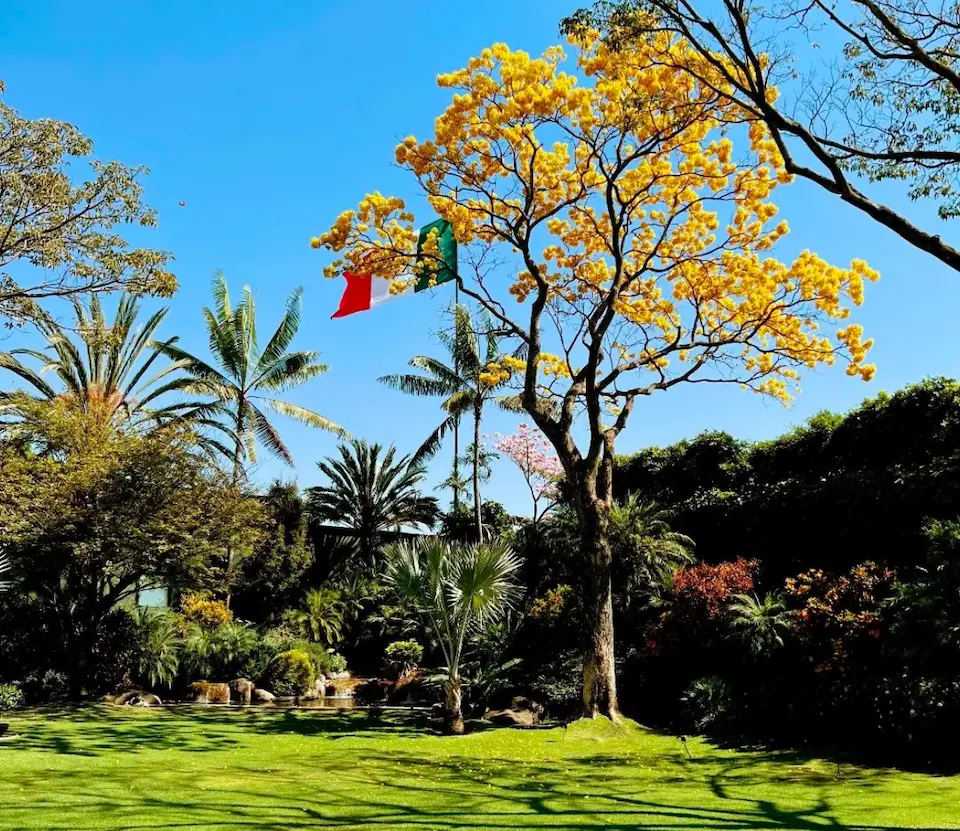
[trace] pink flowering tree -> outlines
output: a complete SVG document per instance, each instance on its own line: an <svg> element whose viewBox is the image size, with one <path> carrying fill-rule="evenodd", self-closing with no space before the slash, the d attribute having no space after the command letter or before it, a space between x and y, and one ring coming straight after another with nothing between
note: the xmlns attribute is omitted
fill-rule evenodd
<svg viewBox="0 0 960 831"><path fill-rule="evenodd" d="M558 497L557 482L563 472L563 468L550 443L543 434L524 423L520 425L516 433L509 435L496 434L493 446L496 451L506 456L518 466L530 491L533 503L533 520L535 524L555 505Z"/></svg>

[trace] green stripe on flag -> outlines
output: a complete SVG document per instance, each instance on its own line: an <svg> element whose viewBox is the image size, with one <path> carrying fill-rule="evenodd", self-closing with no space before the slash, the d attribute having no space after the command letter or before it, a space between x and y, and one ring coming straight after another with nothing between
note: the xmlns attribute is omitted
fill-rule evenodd
<svg viewBox="0 0 960 831"><path fill-rule="evenodd" d="M438 234L437 242L442 264L436 262L432 257L429 265L425 267L416 284L414 291L419 292L428 288L432 285L438 285L455 279L457 275L457 244L453 234L453 229L450 221L439 219L420 228L417 250L417 264L424 259L423 250L430 233L434 231Z"/></svg>

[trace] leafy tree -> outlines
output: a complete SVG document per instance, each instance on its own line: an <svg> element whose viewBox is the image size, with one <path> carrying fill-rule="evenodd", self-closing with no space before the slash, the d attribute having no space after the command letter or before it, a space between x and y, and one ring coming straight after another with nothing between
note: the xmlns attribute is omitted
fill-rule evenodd
<svg viewBox="0 0 960 831"><path fill-rule="evenodd" d="M843 360L850 375L871 378L861 326L846 323L851 307L861 303L865 281L877 277L861 260L839 269L808 251L786 264L766 254L788 230L784 222L771 227L777 208L768 200L779 183L790 178L777 159L775 143L761 123L753 123L747 148L736 154L721 126L740 110L688 76L663 72L661 49L640 39L618 54L589 34L574 43L584 84L562 69L563 51L552 48L536 59L501 44L483 52L464 69L439 77L440 86L456 90L455 102L436 120L436 137L422 142L411 136L397 147L396 156L440 216L451 222L463 259L458 277L459 290L487 309L506 336L518 340L524 359L508 355L482 375L491 384L514 378L520 403L557 451L579 517L582 555L588 564L585 596L584 713L617 718L609 521L616 443L637 403L684 383L735 384L778 399L787 399L802 369ZM399 198L373 194L339 217L317 243L342 255L326 271L358 268L404 285L417 277L417 221Z"/></svg>
<svg viewBox="0 0 960 831"><path fill-rule="evenodd" d="M783 636L791 627L791 617L783 598L769 591L762 598L755 594L736 594L735 601L729 605L732 629L742 638L753 653L759 655L767 654L777 647L784 646Z"/></svg>
<svg viewBox="0 0 960 831"><path fill-rule="evenodd" d="M557 483L563 472L563 468L552 447L543 435L531 430L528 424L521 424L515 434L505 436L497 434L494 448L513 462L520 470L531 496L533 507L532 517L534 525L555 505L559 495Z"/></svg>
<svg viewBox="0 0 960 831"><path fill-rule="evenodd" d="M293 459L277 430L264 412L264 407L313 427L343 435L343 429L312 410L272 396L297 387L326 372L327 367L318 362L318 353L313 351L287 351L300 327L302 289L298 288L288 296L284 317L262 350L258 341L254 300L250 287L244 287L242 299L235 309L231 304L226 278L220 273L213 280L214 309L204 308L203 312L214 362L219 368L189 353L172 343L157 343L158 350L178 363L192 377L191 392L209 397L226 419L221 426L233 442L225 452L233 464L234 481L241 479L244 461L256 462L256 445L258 441L272 454L292 465Z"/></svg>
<svg viewBox="0 0 960 831"><path fill-rule="evenodd" d="M390 387L411 395L441 397L446 417L430 435L414 456L416 462L435 456L446 433L455 431L464 415L469 414L473 417L473 441L468 450L471 464L475 530L478 535L483 533L480 486L484 471L483 449L481 442L481 423L484 408L502 379L490 372L489 367L497 365L503 357L499 349L501 338L489 313L481 307L474 318L466 306L457 304L454 308L454 335L442 331L438 336L450 355L450 365L429 356L417 356L410 360L410 367L421 370L424 374L391 375L382 377L380 381ZM455 512L459 506L459 496L462 486L459 476L460 457L455 447L453 473L450 481L453 488ZM501 398L500 404L509 403Z"/></svg>
<svg viewBox="0 0 960 831"><path fill-rule="evenodd" d="M0 536L23 589L37 598L63 638L64 670L70 673L74 695L93 684L97 673L97 638L109 614L143 588L158 585L173 588L213 585L220 581L219 560L225 547L255 542L263 519L260 504L235 490L216 467L194 452L193 437L179 428L158 429L145 434L96 426L65 402L37 405L33 415L37 439L29 449L7 443L0 444Z"/></svg>
<svg viewBox="0 0 960 831"><path fill-rule="evenodd" d="M622 593L624 605L628 608L634 595L641 594L649 596L655 588L662 585L666 576L693 562L694 541L686 535L670 530L669 513L653 502L642 502L635 493L613 504L610 511L610 529L616 582Z"/></svg>
<svg viewBox="0 0 960 831"><path fill-rule="evenodd" d="M291 617L307 639L314 643L321 643L333 646L341 639L345 622L346 606L339 592L331 588L310 589L306 594L301 608L294 611Z"/></svg>
<svg viewBox="0 0 960 831"><path fill-rule="evenodd" d="M519 590L513 578L521 563L510 548L502 544L451 545L436 538L422 541L393 543L386 548L387 564L386 579L399 595L418 609L429 622L445 659L444 704L448 731L455 734L464 733L461 667L468 636L500 620L516 600Z"/></svg>
<svg viewBox="0 0 960 831"><path fill-rule="evenodd" d="M239 564L238 582L232 600L232 607L238 616L245 620L264 621L280 610L290 608L302 593L302 588L314 561L314 545L308 534L307 505L296 484L274 481L260 500L271 516L271 526L260 544L252 549Z"/></svg>
<svg viewBox="0 0 960 831"><path fill-rule="evenodd" d="M158 310L138 326L139 304L134 296L125 293L120 299L112 323L107 321L98 294L92 294L87 301L73 298L74 321L67 327L46 314L38 313L35 324L47 343L42 350L18 349L0 353L0 368L8 371L28 386L28 390L0 392L0 414L15 426L32 410L22 403L68 398L91 419L137 429L175 422L188 425L199 431L217 424L212 418L214 410L202 401L178 399L164 404L161 399L188 389L190 378L176 375L177 364L159 369L154 365L161 354L152 340L168 309ZM217 442L200 436L201 446L213 450ZM39 371L21 358L30 358L40 363ZM48 380L51 375L60 381L59 386ZM165 342L172 345L178 339L174 337Z"/></svg>
<svg viewBox="0 0 960 831"><path fill-rule="evenodd" d="M397 459L394 446L385 449L378 443L370 444L361 439L338 445L340 457L321 460L317 465L329 482L308 489L308 509L315 519L344 526L355 532L359 540L359 552L364 564L374 565L385 532L399 530L404 526L433 527L439 512L436 498L423 496L418 489L425 477L424 469L407 456Z"/></svg>
<svg viewBox="0 0 960 831"><path fill-rule="evenodd" d="M937 199L942 220L960 216L960 192L958 188L960 117L956 102L960 89L960 20L953 5L939 0L789 0L763 6L735 0L709 7L691 0L633 0L604 2L567 20L564 27L572 31L595 26L603 28L614 48L639 41L655 45L660 66L706 85L731 106L734 120L764 124L776 146L773 161L786 172L814 183L955 270L960 269L960 251L940 235L917 225L902 211L881 199L890 182L906 182L909 199ZM827 43L826 72L798 52ZM865 189L864 182L888 185L883 189Z"/></svg>
<svg viewBox="0 0 960 831"><path fill-rule="evenodd" d="M116 162L91 161L91 178L77 185L68 174L72 160L92 156L93 143L70 124L46 118L30 121L0 100L0 314L15 322L42 316L36 303L50 297L68 297L97 292L124 290L169 296L178 288L175 276L165 268L171 255L156 250L131 247L115 229L118 225L136 223L150 228L156 224L155 213L143 203L141 178L146 168L131 168Z"/></svg>

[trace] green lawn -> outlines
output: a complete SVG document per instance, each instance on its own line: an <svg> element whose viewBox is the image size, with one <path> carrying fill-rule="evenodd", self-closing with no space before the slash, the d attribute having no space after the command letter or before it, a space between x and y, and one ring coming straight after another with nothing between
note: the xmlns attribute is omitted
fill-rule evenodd
<svg viewBox="0 0 960 831"><path fill-rule="evenodd" d="M461 739L436 736L423 724L351 714L256 710L193 710L149 711L94 707L74 710L34 711L11 719L20 740L0 743L0 829L107 829L123 831L154 829L432 829L597 828L801 829L960 828L960 779L843 767L838 780L836 765L785 754L733 752L691 740L689 760L678 740L636 728L615 728L604 722L538 730L483 729Z"/></svg>

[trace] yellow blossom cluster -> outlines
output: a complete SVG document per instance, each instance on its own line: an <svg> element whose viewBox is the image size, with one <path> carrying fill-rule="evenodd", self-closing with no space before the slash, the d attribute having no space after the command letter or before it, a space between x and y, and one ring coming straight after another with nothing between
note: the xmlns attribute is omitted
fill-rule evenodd
<svg viewBox="0 0 960 831"><path fill-rule="evenodd" d="M670 33L654 31L614 53L593 31L571 40L580 77L563 69L567 54L557 46L536 57L497 43L459 70L439 77L439 86L452 90L452 102L437 119L431 139L407 138L396 147L396 162L415 176L434 211L452 224L459 245L498 248L517 261L505 289L521 305L538 296L565 312L557 320L601 321L604 308L614 312L617 344L603 343L602 354L615 357L615 375L647 371L656 383L666 383L674 360L688 374L719 360L748 387L786 401L803 368L847 360L847 372L869 380L875 370L865 362L872 343L855 323L829 333L827 325L848 319L852 307L862 304L865 283L879 276L859 259L844 269L806 250L790 263L768 254L789 229L770 198L777 187L790 182L779 151L765 127L716 93L726 83L718 72L712 85L701 55ZM354 211L346 211L313 243L342 256L325 270L328 275L359 266L402 287L416 276L417 232L402 199L369 194ZM570 377L568 359L542 353L537 364L544 377ZM485 369L484 384L499 385L520 368L502 361ZM738 154L733 135L744 138Z"/></svg>

